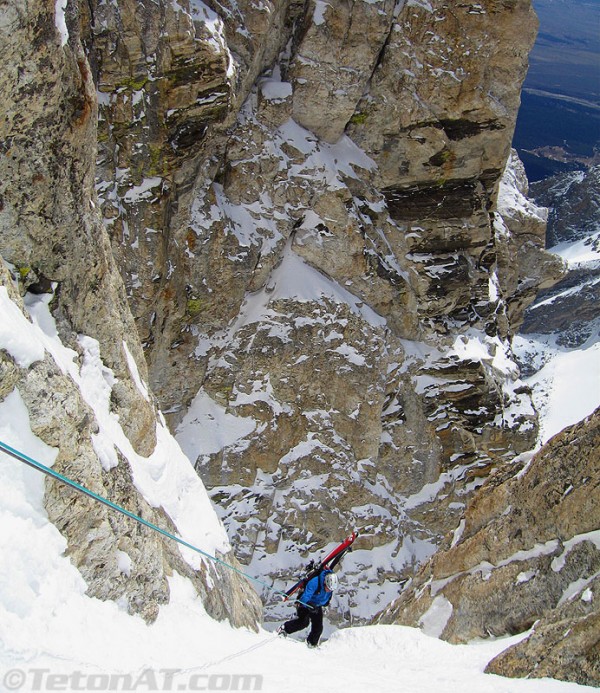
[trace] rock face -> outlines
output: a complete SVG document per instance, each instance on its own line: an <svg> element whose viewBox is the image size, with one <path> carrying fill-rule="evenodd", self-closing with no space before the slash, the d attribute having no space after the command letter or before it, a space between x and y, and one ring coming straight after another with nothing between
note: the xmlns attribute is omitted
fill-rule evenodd
<svg viewBox="0 0 600 693"><path fill-rule="evenodd" d="M1 214L2 256L18 269L23 288L41 292L50 290L50 282L58 282L57 292L59 297L56 313L70 331L98 335L107 364L122 381L115 392L115 403L134 446L141 453L147 454L154 448L154 411L150 404L139 397L130 379L123 343L127 342L144 378L146 370L138 340L130 337L135 329L109 245L98 216L91 207L95 168L92 154L96 136L96 104L95 91L88 66L80 45L75 43L73 48L62 48L54 21L54 9L36 2L27 14L21 14L17 3L9 2L3 12L6 27L11 29L2 33L2 49L13 58L2 67L2 109ZM111 324L111 331L103 329L106 324Z"/></svg>
<svg viewBox="0 0 600 693"><path fill-rule="evenodd" d="M450 543L425 565L399 598L381 616L381 622L415 625L452 642L464 642L472 638L520 633L534 626L531 636L499 655L488 667L489 672L510 676L553 677L596 686L600 684L598 587L600 578L600 534L598 530L600 511L600 409L592 416L551 439L531 460L525 458L492 475L467 508L460 530Z"/></svg>
<svg viewBox="0 0 600 693"><path fill-rule="evenodd" d="M528 55L537 25L529 0L495 0L457 5L440 0L399 2L289 2L205 4L197 0L142 2L92 0L82 5L76 21L99 94L97 190L102 213L146 355L150 384L185 450L212 491L239 557L258 572L285 579L296 572L305 552L344 536L350 527L362 527L362 546L380 553L355 552L346 565L349 576L371 565L364 604L359 611L351 576L342 604L365 618L383 607L400 577L434 552L445 533L455 528L468 497L494 466L533 446L537 419L512 359L508 340L538 285L555 281L558 267L543 254L543 220L533 207L516 217L496 200L508 156ZM513 189L518 177L510 163L505 184Z"/></svg>
<svg viewBox="0 0 600 693"><path fill-rule="evenodd" d="M568 271L563 279L550 289L541 292L525 314L522 330L523 334L557 334L557 343L570 348L579 347L600 330L600 165L583 172L563 174L535 184L532 191L538 201L549 208L547 245L555 252L563 256L567 263Z"/></svg>
<svg viewBox="0 0 600 693"><path fill-rule="evenodd" d="M185 460L160 420L153 398L146 389L147 370L126 295L95 200L96 93L87 61L75 30L67 37L53 3L31 0L24 9L19 1L2 4L0 44L4 57L0 75L0 140L3 151L0 161L0 291L3 309L10 311L14 333L3 340L0 350L0 398L22 408L33 433L57 451L55 469L153 522L172 530L176 527L160 501L149 505L133 480L134 460L143 475L151 467L157 476L167 461L161 457L159 439L172 447L171 456ZM68 539L68 555L87 581L90 596L117 600L149 621L155 619L160 604L169 600L167 576L175 569L193 580L210 614L239 625L255 626L258 615L257 597L240 578L212 565L185 560L177 549L128 519L109 512L105 507L52 481L46 488L47 514ZM47 337L25 317L50 301L57 329ZM24 360L19 357L18 334L27 334L27 354L35 347L35 356ZM106 404L105 419L92 405L92 401ZM214 547L229 550L224 533ZM225 586L220 590L213 588L216 581Z"/></svg>
<svg viewBox="0 0 600 693"><path fill-rule="evenodd" d="M546 240L546 223L548 210L528 198L529 187L524 168L516 153L512 150L505 178L500 182L498 208L501 218L496 220L498 234L506 234L507 242L501 245L498 254L498 283L506 297L507 313L510 329L514 334L520 330L527 309L544 290L557 284L565 276L566 268L561 259L544 251Z"/></svg>
<svg viewBox="0 0 600 693"><path fill-rule="evenodd" d="M579 598L574 599L555 609L550 618L544 619L536 625L532 634L520 644L509 649L497 657L488 666L485 672L512 677L548 677L571 681L584 685L598 687L600 680L600 664L598 652L599 645L600 617L597 607L591 607L592 596L598 589L598 578L589 582L589 591L584 591ZM566 631L569 636L565 638Z"/></svg>
<svg viewBox="0 0 600 693"><path fill-rule="evenodd" d="M583 171L579 171L558 175L548 179L534 183L531 187L531 193L538 203L548 208L547 247L554 247L565 242L583 241L592 245L597 244L600 213L600 164Z"/></svg>
<svg viewBox="0 0 600 693"><path fill-rule="evenodd" d="M32 0L25 14L7 3L5 53L14 56L2 71L4 156L0 176L2 253L25 289L44 292L56 281L52 309L64 344L76 349L83 366L93 350L78 334L96 338L104 365L110 370L111 406L137 456L150 456L160 432L151 395L144 397L131 367L148 383L177 438L212 492L238 555L254 573L285 580L296 573L306 551L319 548L359 525L362 541L344 566L347 577L341 612L353 607L353 618L367 619L389 601L402 581L456 528L466 503L492 469L534 445L537 417L512 357L509 340L538 286L555 282L561 268L543 253L543 214L524 199L524 180L509 152L522 83L537 25L529 0L491 0L457 5L443 0L332 2L203 3L199 0L95 0L68 3L68 42L61 47L50 7ZM116 493L128 494L130 472L119 461L112 467L90 450L85 472ZM165 574L148 558L157 594ZM86 440L95 429L92 416L81 433ZM354 575L361 575L360 608ZM232 583L240 602L244 588Z"/></svg>

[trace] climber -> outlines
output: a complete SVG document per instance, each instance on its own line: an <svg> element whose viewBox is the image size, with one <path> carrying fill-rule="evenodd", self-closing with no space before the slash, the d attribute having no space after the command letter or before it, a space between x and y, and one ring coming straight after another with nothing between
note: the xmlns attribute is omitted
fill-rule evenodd
<svg viewBox="0 0 600 693"><path fill-rule="evenodd" d="M317 647L323 628L323 608L330 603L333 591L337 588L339 582L337 576L329 569L324 569L308 581L301 595L296 603L297 613L296 618L289 620L279 627L277 633L285 637L290 634L306 628L310 622L311 628L306 641L310 648Z"/></svg>

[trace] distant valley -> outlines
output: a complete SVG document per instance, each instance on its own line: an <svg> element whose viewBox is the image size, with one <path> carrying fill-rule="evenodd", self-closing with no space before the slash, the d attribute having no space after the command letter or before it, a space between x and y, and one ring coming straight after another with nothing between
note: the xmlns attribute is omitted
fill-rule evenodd
<svg viewBox="0 0 600 693"><path fill-rule="evenodd" d="M514 144L525 165L529 179L535 181L561 172L589 167L600 162L600 3L584 0L533 0L540 20L540 29L535 46L530 56L530 67L522 95L522 103L515 133Z"/></svg>

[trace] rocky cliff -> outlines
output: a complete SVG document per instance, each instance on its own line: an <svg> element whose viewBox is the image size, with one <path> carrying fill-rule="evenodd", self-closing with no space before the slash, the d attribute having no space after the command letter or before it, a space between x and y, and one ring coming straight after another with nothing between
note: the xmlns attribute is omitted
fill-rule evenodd
<svg viewBox="0 0 600 693"><path fill-rule="evenodd" d="M21 413L34 435L55 450L54 468L149 520L174 531L182 518L187 486L195 491L195 503L209 505L203 490L165 426L145 385L147 371L140 343L111 247L97 208L94 189L97 124L97 98L89 66L76 32L68 35L59 5L41 1L4 3L0 11L0 48L4 57L0 74L0 253L0 297L2 301L2 329L0 339L0 399ZM258 617L256 596L238 576L206 562L183 557L177 548L87 498L53 482L46 485L45 510L68 540L68 555L87 581L89 595L118 600L128 609L152 621L169 595L167 577L175 570L192 579L210 614L240 625L255 625ZM225 535L209 508L206 527L195 534L210 543L210 550L231 551ZM166 479L177 475L171 506L142 479ZM22 440L3 419L2 433ZM215 590L216 577L224 587Z"/></svg>
<svg viewBox="0 0 600 693"><path fill-rule="evenodd" d="M492 467L533 446L537 418L513 362L508 339L540 284L556 281L562 268L543 254L544 216L525 201L523 183L513 164L507 169L505 202L497 203L536 22L529 0L492 0L457 5L442 1L209 3L193 0L145 2L91 0L72 13L70 25L83 42L98 93L98 199L148 363L149 382L169 422L217 502L239 557L259 572L287 579L309 551L336 539L358 524L363 530L362 547L347 564L348 574L369 572L360 610L351 577L344 605L365 618L385 605L398 579L435 551L443 535L456 527L466 501Z"/></svg>
<svg viewBox="0 0 600 693"><path fill-rule="evenodd" d="M24 10L13 0L3 7L5 65L2 69L1 251L21 292L52 292L51 311L64 344L76 351L82 368L93 355L82 335L96 339L110 389L109 404L132 448L126 459L149 458L161 437L153 396L217 504L238 557L255 573L284 581L297 572L307 553L345 535L350 526L362 529L361 542L346 563L341 619L367 619L397 595L398 587L457 527L467 502L489 473L534 446L537 416L513 358L509 341L539 286L549 286L561 276L562 263L543 253L545 213L526 199L526 182L510 144L536 21L529 0L354 2L202 2L198 0L69 0L64 18L58 6L32 0ZM74 414L59 435L86 449L80 472L146 508L130 482L126 461L94 449L95 417ZM78 527L68 527L58 491L49 490L48 511L67 534L84 575L113 575L114 565L79 549ZM159 603L168 569L148 545L147 561ZM5 357L14 384L32 376ZM119 596L133 582L120 577L105 596ZM252 622L254 604L229 616ZM242 585L231 583L239 602L247 601ZM66 465L76 450L62 451Z"/></svg>
<svg viewBox="0 0 600 693"><path fill-rule="evenodd" d="M554 677L594 686L600 685L600 627L598 603L600 572L600 414L598 409L591 417L552 438L536 455L517 458L510 466L493 474L468 507L460 527L450 543L425 565L401 596L381 617L382 622L416 625L435 635L454 642L463 642L473 638L520 633L534 627L527 638L504 652L489 665L488 672L523 677Z"/></svg>

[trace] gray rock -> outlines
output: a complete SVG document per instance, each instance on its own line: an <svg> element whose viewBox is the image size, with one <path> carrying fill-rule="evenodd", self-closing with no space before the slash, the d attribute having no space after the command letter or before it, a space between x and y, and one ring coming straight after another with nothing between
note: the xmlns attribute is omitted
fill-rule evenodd
<svg viewBox="0 0 600 693"><path fill-rule="evenodd" d="M575 682L582 685L596 687L600 686L600 656L599 651L600 613L597 604L598 598L599 578L590 581L585 589L535 624L531 635L519 644L507 649L488 664L485 672L499 675L517 678L553 678Z"/></svg>
<svg viewBox="0 0 600 693"><path fill-rule="evenodd" d="M596 259L569 262L569 268L563 279L555 285L540 292L525 314L522 329L523 334L558 334L557 342L568 348L580 347L593 335L598 333L600 322L600 262ZM579 242L592 252L600 247L600 197L599 193L600 165L585 171L560 175L535 184L532 189L538 200L549 208L547 246L553 247L566 242L574 243Z"/></svg>

